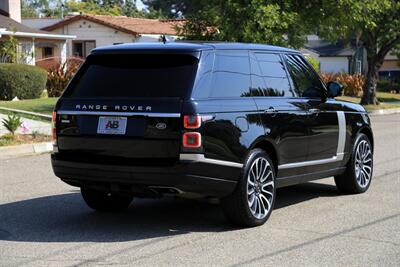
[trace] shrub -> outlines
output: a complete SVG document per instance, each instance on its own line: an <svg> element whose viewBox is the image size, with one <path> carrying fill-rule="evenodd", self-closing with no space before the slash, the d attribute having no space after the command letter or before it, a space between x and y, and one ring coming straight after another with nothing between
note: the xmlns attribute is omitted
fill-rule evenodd
<svg viewBox="0 0 400 267"><path fill-rule="evenodd" d="M8 63L2 63L0 66L0 100L10 100L17 96L20 99L28 99L39 98L42 92L45 88L47 75L45 71L38 67L28 65Z"/></svg>
<svg viewBox="0 0 400 267"><path fill-rule="evenodd" d="M82 64L83 60L79 58L69 58L66 62L62 64L58 63L53 65L54 66L49 66L48 73L48 77L46 86L48 95L50 97L57 97L61 95L61 94L80 66Z"/></svg>
<svg viewBox="0 0 400 267"><path fill-rule="evenodd" d="M336 81L343 85L344 87L344 95L351 96L361 97L363 92L363 88L365 81L365 77L362 75L355 75L357 74L352 75L344 73L335 74L331 73L321 73L321 78L325 81L323 82L327 83L331 81Z"/></svg>
<svg viewBox="0 0 400 267"><path fill-rule="evenodd" d="M15 135L15 131L19 128L22 123L21 117L17 115L8 115L7 118L3 119L2 122L4 126L13 136Z"/></svg>

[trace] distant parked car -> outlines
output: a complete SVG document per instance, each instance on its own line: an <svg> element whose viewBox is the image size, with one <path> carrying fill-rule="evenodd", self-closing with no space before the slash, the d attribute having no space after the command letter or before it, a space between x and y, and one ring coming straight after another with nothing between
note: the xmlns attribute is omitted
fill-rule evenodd
<svg viewBox="0 0 400 267"><path fill-rule="evenodd" d="M370 187L373 171L373 138L368 115L360 105L334 100L342 91L341 85L333 81L326 86L299 52L285 48L263 45L222 43L161 43L157 44L129 44L95 49L77 73L58 102L54 114L54 148L52 163L55 174L68 184L80 187L83 198L92 209L104 211L127 209L134 197L156 197L164 195L192 195L219 197L227 218L234 223L245 226L256 226L265 223L272 211L276 196L276 188L333 176L340 192L363 193Z"/></svg>

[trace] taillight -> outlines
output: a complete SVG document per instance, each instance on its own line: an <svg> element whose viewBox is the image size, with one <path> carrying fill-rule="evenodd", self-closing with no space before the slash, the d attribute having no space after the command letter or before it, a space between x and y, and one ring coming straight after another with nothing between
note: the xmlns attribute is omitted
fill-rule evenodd
<svg viewBox="0 0 400 267"><path fill-rule="evenodd" d="M196 129L200 128L201 124L201 116L195 115L187 115L185 116L184 117L184 128L187 129Z"/></svg>
<svg viewBox="0 0 400 267"><path fill-rule="evenodd" d="M56 144L57 137L56 130L56 123L57 113L54 111L53 110L52 117L52 131L53 143Z"/></svg>
<svg viewBox="0 0 400 267"><path fill-rule="evenodd" d="M197 148L201 147L201 134L197 132L185 132L183 135L183 147L188 148Z"/></svg>

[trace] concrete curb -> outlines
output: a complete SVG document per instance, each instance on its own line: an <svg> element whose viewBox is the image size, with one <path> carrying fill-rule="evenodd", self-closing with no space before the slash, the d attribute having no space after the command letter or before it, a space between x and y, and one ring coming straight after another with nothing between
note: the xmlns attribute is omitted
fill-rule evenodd
<svg viewBox="0 0 400 267"><path fill-rule="evenodd" d="M0 147L0 159L12 156L28 155L33 154L38 154L50 152L53 150L53 144L50 142L42 142L44 143L39 143L27 144L12 146Z"/></svg>
<svg viewBox="0 0 400 267"><path fill-rule="evenodd" d="M38 117L47 121L51 121L52 120L52 116L39 113L26 111L15 109L10 108L0 107L0 110L17 113L24 115L28 115Z"/></svg>
<svg viewBox="0 0 400 267"><path fill-rule="evenodd" d="M370 114L368 115L374 116L383 115L396 114L400 113L400 108L395 108L391 109L381 109L368 112Z"/></svg>

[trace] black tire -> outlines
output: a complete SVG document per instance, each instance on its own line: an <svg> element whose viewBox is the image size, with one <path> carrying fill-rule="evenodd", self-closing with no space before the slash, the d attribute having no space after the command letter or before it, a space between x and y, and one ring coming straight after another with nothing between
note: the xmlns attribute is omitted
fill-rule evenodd
<svg viewBox="0 0 400 267"><path fill-rule="evenodd" d="M241 176L236 187L234 192L221 200L221 204L226 217L232 223L239 226L250 227L258 226L264 224L268 219L273 209L276 194L275 191L275 171L273 163L271 159L265 151L261 149L255 149L250 151L245 161ZM265 159L269 164L272 177L266 178L268 180L272 181L272 186L268 189L273 193L269 201L270 204L268 212L266 212L265 217L257 218L252 212L249 206L248 193L248 183L249 173L255 161L260 158ZM265 205L259 202L259 205ZM258 190L259 194L263 193Z"/></svg>
<svg viewBox="0 0 400 267"><path fill-rule="evenodd" d="M362 193L366 192L370 186L373 174L373 155L372 146L370 141L368 137L364 134L358 134L353 144L351 156L346 166L346 171L342 174L334 177L335 183L339 191L343 193L355 194ZM371 162L370 171L371 173L367 183L365 185L361 186L357 180L356 165L356 158L357 148L360 144L366 142L370 149L370 164Z"/></svg>
<svg viewBox="0 0 400 267"><path fill-rule="evenodd" d="M115 211L121 211L128 208L134 197L130 196L122 195L111 193L105 191L101 191L88 188L81 188L81 193L84 200L89 207L95 210L100 211L112 212Z"/></svg>

